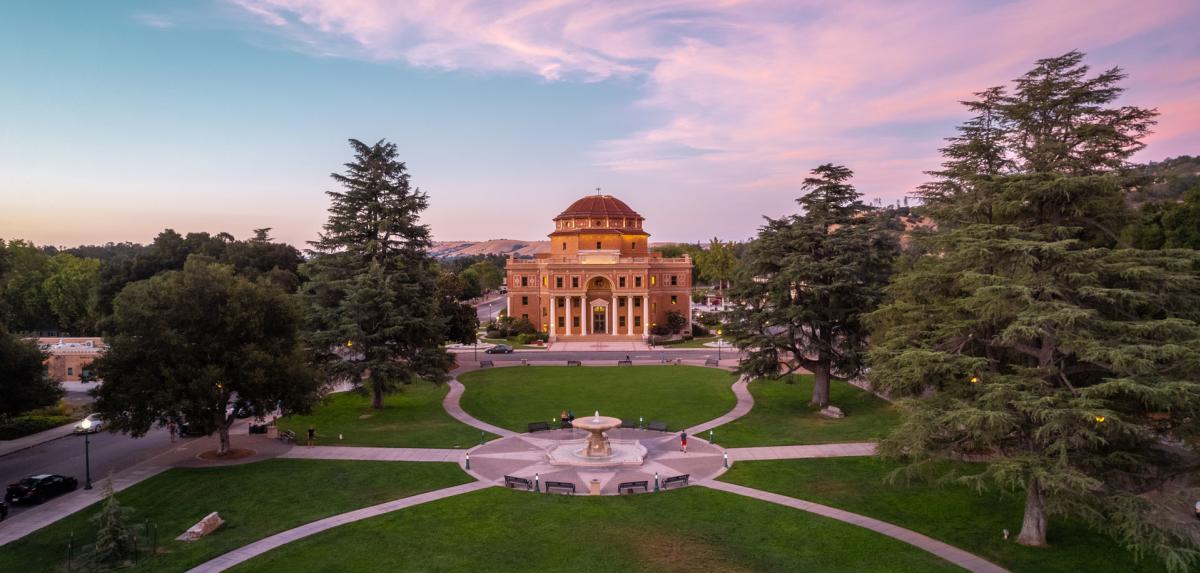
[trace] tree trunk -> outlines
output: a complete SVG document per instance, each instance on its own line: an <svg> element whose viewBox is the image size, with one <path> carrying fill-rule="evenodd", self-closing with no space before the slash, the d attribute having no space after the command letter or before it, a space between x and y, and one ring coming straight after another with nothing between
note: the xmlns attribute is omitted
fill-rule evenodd
<svg viewBox="0 0 1200 573"><path fill-rule="evenodd" d="M1021 531L1017 538L1017 542L1022 545L1036 547L1042 547L1046 546L1047 517L1045 511L1044 494L1036 478L1031 478L1028 484L1027 489L1023 525Z"/></svg>
<svg viewBox="0 0 1200 573"><path fill-rule="evenodd" d="M231 451L230 440L229 425L223 423L218 427L219 441L218 456L222 456L226 455Z"/></svg>
<svg viewBox="0 0 1200 573"><path fill-rule="evenodd" d="M812 396L810 404L816 406L823 408L830 404L830 368L826 365L819 365L813 368L814 380Z"/></svg>
<svg viewBox="0 0 1200 573"><path fill-rule="evenodd" d="M383 402L384 394L382 385L375 382L372 386L372 409L382 409L384 406Z"/></svg>

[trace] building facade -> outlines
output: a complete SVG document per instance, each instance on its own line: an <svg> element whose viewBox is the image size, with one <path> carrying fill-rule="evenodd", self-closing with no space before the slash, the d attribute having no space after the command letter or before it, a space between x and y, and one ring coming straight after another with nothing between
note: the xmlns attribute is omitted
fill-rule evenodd
<svg viewBox="0 0 1200 573"><path fill-rule="evenodd" d="M86 337L82 338L37 338L38 345L47 355L44 365L51 379L61 382L63 381L78 382L94 360L102 354L106 347L101 338L97 337Z"/></svg>
<svg viewBox="0 0 1200 573"><path fill-rule="evenodd" d="M554 218L554 231L550 233L551 251L537 255L532 260L509 257L506 274L508 315L514 318L525 318L552 340L585 337L599 338L646 339L657 324L665 325L668 313L674 310L683 316L689 330L691 322L691 286L692 262L690 257L666 258L650 252L643 218L622 201L608 195L592 195L578 200Z"/></svg>

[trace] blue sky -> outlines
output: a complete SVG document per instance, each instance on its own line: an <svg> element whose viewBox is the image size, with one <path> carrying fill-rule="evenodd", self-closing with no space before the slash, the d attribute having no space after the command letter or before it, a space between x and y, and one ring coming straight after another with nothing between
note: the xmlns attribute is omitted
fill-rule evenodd
<svg viewBox="0 0 1200 573"><path fill-rule="evenodd" d="M641 211L655 240L745 239L761 224L760 216L790 213L805 171L826 161L847 163L868 195L893 202L922 180L921 171L935 166L937 144L963 116L954 101L1018 75L1036 59L1080 47L1098 68L1119 63L1131 72L1131 103L1161 106L1164 125L1144 157L1198 153L1200 48L1194 36L1200 10L1186 2L1151 2L1141 15L1124 15L1119 1L1060 22L1052 2L1013 2L983 11L979 3L947 2L934 12L915 4L885 3L853 10L816 3L795 7L773 3L643 2L625 5L453 1L428 10L369 0L222 0L205 2L19 2L5 6L0 23L0 111L0 236L60 245L126 240L144 242L165 227L247 235L253 227L273 226L275 236L296 244L314 238L324 219L329 174L350 158L346 138L393 140L432 205L426 217L437 239L544 238L554 214L598 185ZM970 24L994 22L1024 42L1020 49L973 37ZM913 32L945 22L962 24L963 34L926 41ZM974 62L956 55L976 49ZM1096 32L1096 22L1119 22Z"/></svg>

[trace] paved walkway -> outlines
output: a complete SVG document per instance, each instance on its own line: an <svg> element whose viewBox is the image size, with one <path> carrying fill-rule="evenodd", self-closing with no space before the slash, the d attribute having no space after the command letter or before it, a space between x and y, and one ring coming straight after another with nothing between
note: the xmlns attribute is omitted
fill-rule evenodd
<svg viewBox="0 0 1200 573"><path fill-rule="evenodd" d="M448 382L450 389L443 401L443 407L446 412L459 421L476 428L504 437L517 436L515 432L478 420L463 410L460 404L460 400L465 388L457 379ZM455 373L461 374L461 371Z"/></svg>
<svg viewBox="0 0 1200 573"><path fill-rule="evenodd" d="M736 404L729 412L717 418L686 429L685 431L690 435L698 435L703 432L731 422L749 413L754 405L754 400L748 389L749 378L744 376L733 384L731 388L736 397Z"/></svg>
<svg viewBox="0 0 1200 573"><path fill-rule="evenodd" d="M819 504L726 482L707 481L697 485L765 501L805 511L868 529L919 548L933 554L973 573L1008 573L1008 571L980 557L924 535L880 520Z"/></svg>
<svg viewBox="0 0 1200 573"><path fill-rule="evenodd" d="M395 500L318 520L265 538L220 556L191 569L188 573L211 573L220 572L281 546L335 527L441 499L492 487L488 482L475 481L470 483L442 489Z"/></svg>
<svg viewBox="0 0 1200 573"><path fill-rule="evenodd" d="M298 459L349 460L374 461L442 462L458 463L464 455L464 449L406 448L339 446L317 446L311 447L297 446L278 457Z"/></svg>
<svg viewBox="0 0 1200 573"><path fill-rule="evenodd" d="M0 457L22 450L40 445L47 442L71 435L77 422L73 422L47 430L12 440L4 440L0 441Z"/></svg>
<svg viewBox="0 0 1200 573"><path fill-rule="evenodd" d="M807 445L731 448L727 450L731 461L748 461L792 459L868 456L876 455L876 444L871 442L860 442L858 443L842 443Z"/></svg>

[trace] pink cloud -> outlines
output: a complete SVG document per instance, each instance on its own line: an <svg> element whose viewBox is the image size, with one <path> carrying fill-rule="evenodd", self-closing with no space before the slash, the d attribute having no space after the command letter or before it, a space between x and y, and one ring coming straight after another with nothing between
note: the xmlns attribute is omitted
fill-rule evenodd
<svg viewBox="0 0 1200 573"><path fill-rule="evenodd" d="M920 172L937 166L936 148L963 114L957 102L984 88L1006 82L1029 68L1035 60L1079 48L1094 53L1089 61L1097 68L1121 64L1139 87L1137 105L1161 105L1161 125L1147 157L1159 141L1170 141L1172 151L1200 144L1200 99L1195 88L1200 77L1200 54L1181 49L1160 51L1128 49L1128 43L1200 20L1200 6L1188 0L1165 0L1149 6L1120 0L975 2L965 0L834 2L644 0L624 3L595 3L570 0L502 1L469 0L394 2L383 0L232 0L303 49L341 56L404 61L411 65L453 70L536 74L547 81L601 81L618 76L643 79L647 91L637 105L660 113L661 121L622 138L595 143L594 162L619 172L651 174L674 181L736 190L792 190L813 165L827 161L846 162L859 173L860 187L896 198L924 179Z"/></svg>

